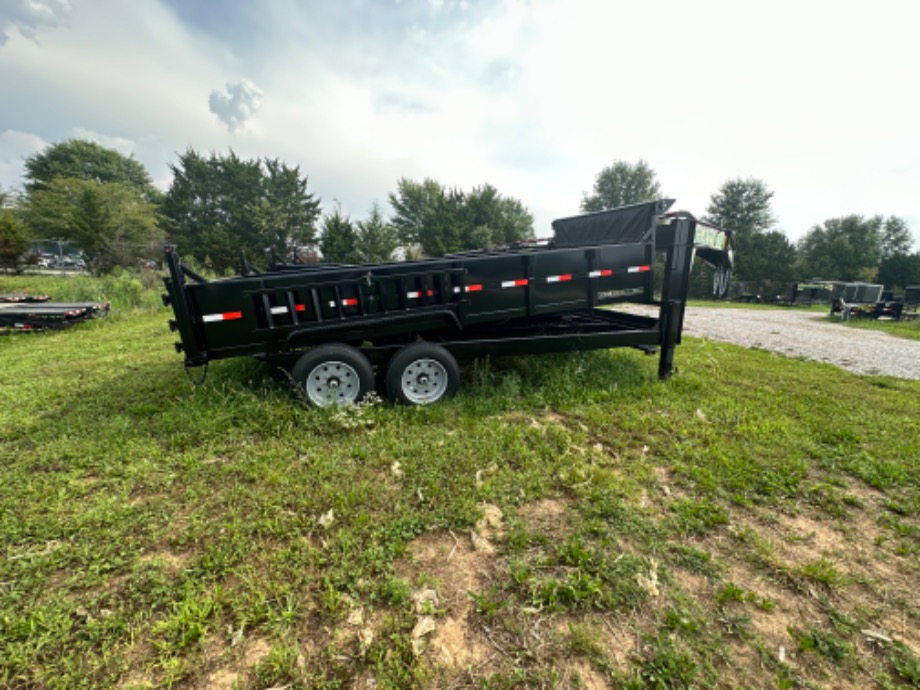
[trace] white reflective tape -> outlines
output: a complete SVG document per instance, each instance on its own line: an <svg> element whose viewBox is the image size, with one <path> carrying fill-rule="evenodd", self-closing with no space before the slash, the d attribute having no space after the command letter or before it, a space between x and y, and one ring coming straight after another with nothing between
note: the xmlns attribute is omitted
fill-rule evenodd
<svg viewBox="0 0 920 690"><path fill-rule="evenodd" d="M572 278L571 274L566 274L564 275L550 276L545 279L549 283L562 282L566 281L570 281Z"/></svg>
<svg viewBox="0 0 920 690"><path fill-rule="evenodd" d="M203 322L214 322L223 320L223 314L207 314L202 317Z"/></svg>
<svg viewBox="0 0 920 690"><path fill-rule="evenodd" d="M285 314L289 311L287 307L280 306L278 307L272 307L270 310L272 314Z"/></svg>
<svg viewBox="0 0 920 690"><path fill-rule="evenodd" d="M413 291L415 292L408 292L407 294L407 298L412 299L416 299L421 297L421 292L417 291Z"/></svg>
<svg viewBox="0 0 920 690"><path fill-rule="evenodd" d="M456 294L461 292L461 288L459 286L455 286L452 291Z"/></svg>

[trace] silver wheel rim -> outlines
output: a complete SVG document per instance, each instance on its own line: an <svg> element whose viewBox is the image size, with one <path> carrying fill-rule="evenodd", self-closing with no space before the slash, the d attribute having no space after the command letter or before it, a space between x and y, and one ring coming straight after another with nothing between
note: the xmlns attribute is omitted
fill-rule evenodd
<svg viewBox="0 0 920 690"><path fill-rule="evenodd" d="M402 394L413 404L421 404L434 402L440 399L448 389L448 376L446 368L436 360L428 358L422 358L411 362L403 371L400 381Z"/></svg>
<svg viewBox="0 0 920 690"><path fill-rule="evenodd" d="M361 387L358 373L351 365L340 361L326 361L314 367L309 373L306 380L306 392L311 402L316 405L322 407L334 405L343 405L356 402L359 396Z"/></svg>

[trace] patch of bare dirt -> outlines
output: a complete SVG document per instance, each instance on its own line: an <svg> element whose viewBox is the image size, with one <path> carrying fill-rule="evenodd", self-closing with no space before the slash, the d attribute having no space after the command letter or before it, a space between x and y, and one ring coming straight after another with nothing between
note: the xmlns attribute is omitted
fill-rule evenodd
<svg viewBox="0 0 920 690"><path fill-rule="evenodd" d="M874 502L865 497L866 510L854 509L851 516L842 523L806 509L795 515L760 514L737 510L732 515L732 532L756 535L759 544L742 544L724 535L706 537L700 547L712 552L722 568L722 584L715 583L717 589L730 581L745 591L745 601L723 603L723 611L748 617L755 637L767 654L784 661L798 673L819 683L832 682L834 688L862 688L871 682L867 674L856 672L844 677L834 665L812 652L800 652L789 628L827 630L850 641L857 656L873 667L877 653L870 638L835 631L829 622L831 613L851 619L865 621L866 612L873 612L872 629L916 649L917 638L910 625L911 617L903 611L903 602L916 601L909 563L880 546L874 537L881 532L871 516ZM750 643L737 643L731 673L748 674L737 679L741 685L757 679L763 662ZM703 581L678 571L674 575L679 587L717 615L720 610L715 601L715 590L707 591ZM829 588L797 573L822 558L844 576L844 581ZM758 552L776 567L763 569L744 559L744 551ZM799 582L792 587L791 575Z"/></svg>
<svg viewBox="0 0 920 690"><path fill-rule="evenodd" d="M430 653L435 662L449 669L462 670L481 665L488 660L491 650L486 639L471 626L470 615L473 609L469 593L480 591L495 567L495 553L476 548L470 536L439 532L421 536L409 545L410 559L397 565L396 570L400 576L417 585L423 582L433 583L438 599L438 607L444 614L435 619L435 629L428 638L426 651Z"/></svg>
<svg viewBox="0 0 920 690"><path fill-rule="evenodd" d="M580 688L584 690L607 690L610 686L605 677L600 673L585 659L574 659L564 664L560 670L560 686L564 688Z"/></svg>

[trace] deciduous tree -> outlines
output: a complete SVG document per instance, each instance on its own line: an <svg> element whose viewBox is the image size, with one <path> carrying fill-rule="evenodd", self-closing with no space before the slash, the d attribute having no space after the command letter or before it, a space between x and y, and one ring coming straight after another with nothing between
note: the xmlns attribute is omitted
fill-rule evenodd
<svg viewBox="0 0 920 690"><path fill-rule="evenodd" d="M634 164L624 161L616 161L598 174L591 194L584 193L580 209L585 212L594 212L654 200L660 198L661 192L655 171L642 159Z"/></svg>
<svg viewBox="0 0 920 690"><path fill-rule="evenodd" d="M771 206L771 201L774 194L763 181L753 178L742 179L738 178L729 180L723 184L719 191L712 195L704 217L705 221L732 231L736 240L743 244L746 238L766 232L773 228L776 222Z"/></svg>
<svg viewBox="0 0 920 690"><path fill-rule="evenodd" d="M893 290L905 288L912 285L920 285L920 252L911 254L903 253L892 254L882 259L879 265L876 281Z"/></svg>
<svg viewBox="0 0 920 690"><path fill-rule="evenodd" d="M882 253L882 237L883 219L880 215L867 218L860 215L849 215L844 217L828 219L822 225L816 226L797 243L800 255L802 274L810 278L819 277L830 280L859 281L872 281L876 275Z"/></svg>
<svg viewBox="0 0 920 690"><path fill-rule="evenodd" d="M25 227L11 210L0 207L0 269L18 271L21 267L24 256L29 247L29 235Z"/></svg>
<svg viewBox="0 0 920 690"><path fill-rule="evenodd" d="M357 248L357 233L351 220L342 214L341 208L337 205L334 211L323 218L319 243L319 247L324 262L333 263L343 263L348 264L361 262L361 257Z"/></svg>
<svg viewBox="0 0 920 690"><path fill-rule="evenodd" d="M41 152L28 157L25 162L25 188L28 194L48 188L55 178L66 178L108 183L120 183L132 189L146 202L157 202L162 194L154 186L146 168L132 156L126 156L114 150L84 139L71 139L48 146Z"/></svg>
<svg viewBox="0 0 920 690"><path fill-rule="evenodd" d="M42 188L30 193L25 216L28 226L36 237L62 239L74 242L82 249L89 268L96 273L105 273L119 266L126 267L135 265L139 259L149 258L161 251L164 236L157 223L154 204L142 199L133 187L120 182L100 182L83 179L56 177Z"/></svg>
<svg viewBox="0 0 920 690"><path fill-rule="evenodd" d="M371 263L391 261L394 253L400 244L396 228L385 219L381 211L379 204L374 202L367 220L358 222L357 227L357 251L363 263Z"/></svg>
<svg viewBox="0 0 920 690"><path fill-rule="evenodd" d="M206 157L189 148L171 168L174 178L162 204L162 213L169 236L181 245L180 249L221 273L238 266L240 252L244 251L251 260L260 261L270 249L284 257L315 242L315 222L320 214L320 203L307 189L307 177L301 176L299 167L289 167L277 160L243 160L232 151L226 156L212 154Z"/></svg>
<svg viewBox="0 0 920 690"><path fill-rule="evenodd" d="M406 246L419 245L427 256L440 256L448 253L510 244L533 236L533 218L519 200L501 195L493 185L486 184L467 193L454 189L447 189L435 180L427 179L419 183L404 178L399 180L397 192L389 195L390 203L394 210L393 224L397 230L400 240Z"/></svg>
<svg viewBox="0 0 920 690"><path fill-rule="evenodd" d="M885 221L882 227L882 234L881 247L882 257L885 258L898 254L908 254L913 243L913 239L909 227L904 219L896 216L890 216Z"/></svg>

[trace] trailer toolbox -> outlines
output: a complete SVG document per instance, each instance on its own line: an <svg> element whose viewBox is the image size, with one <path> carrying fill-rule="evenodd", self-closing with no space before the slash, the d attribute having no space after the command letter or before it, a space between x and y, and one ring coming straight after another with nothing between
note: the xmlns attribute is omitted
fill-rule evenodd
<svg viewBox="0 0 920 690"><path fill-rule="evenodd" d="M460 253L434 259L363 265L288 264L273 260L265 272L255 271L243 257L239 276L209 281L183 263L175 247L167 247L164 303L175 313L169 327L181 336L175 347L191 368L214 360L245 355L293 361L292 376L316 405L357 401L374 388L373 366L385 371L386 393L402 403L433 402L454 392L459 382L456 359L486 355L539 353L630 346L660 351L659 376L671 375L675 345L679 344L691 264L695 255L716 267L716 288L726 290L734 259L730 232L702 224L687 212L665 213L673 202L667 199L553 221L555 236L552 240L527 242L507 248ZM627 302L656 306L657 316L639 316L615 308ZM656 274L662 274L656 294Z"/></svg>

